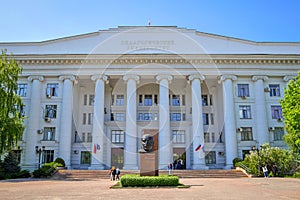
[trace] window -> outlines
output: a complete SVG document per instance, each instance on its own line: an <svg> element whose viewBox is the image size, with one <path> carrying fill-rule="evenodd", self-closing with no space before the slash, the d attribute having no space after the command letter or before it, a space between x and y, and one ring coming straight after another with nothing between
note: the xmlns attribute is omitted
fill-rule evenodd
<svg viewBox="0 0 300 200"><path fill-rule="evenodd" d="M182 106L185 106L186 105L185 100L185 95L182 95Z"/></svg>
<svg viewBox="0 0 300 200"><path fill-rule="evenodd" d="M249 97L249 85L247 84L238 84L238 97Z"/></svg>
<svg viewBox="0 0 300 200"><path fill-rule="evenodd" d="M215 133L213 131L211 134L211 142L214 143L215 143Z"/></svg>
<svg viewBox="0 0 300 200"><path fill-rule="evenodd" d="M87 116L86 113L83 113L83 125L87 124L86 123Z"/></svg>
<svg viewBox="0 0 300 200"><path fill-rule="evenodd" d="M139 95L139 106L143 106L143 95Z"/></svg>
<svg viewBox="0 0 300 200"><path fill-rule="evenodd" d="M125 114L123 113L115 113L115 119L114 117L115 121L125 121Z"/></svg>
<svg viewBox="0 0 300 200"><path fill-rule="evenodd" d="M209 152L205 152L205 163L208 164L216 164L216 152L215 151L211 151Z"/></svg>
<svg viewBox="0 0 300 200"><path fill-rule="evenodd" d="M158 105L158 95L156 93L154 96L154 104L155 106Z"/></svg>
<svg viewBox="0 0 300 200"><path fill-rule="evenodd" d="M180 95L172 95L172 106L180 106Z"/></svg>
<svg viewBox="0 0 300 200"><path fill-rule="evenodd" d="M44 127L44 131L43 140L50 141L54 141L55 139L55 127Z"/></svg>
<svg viewBox="0 0 300 200"><path fill-rule="evenodd" d="M89 151L82 151L81 154L81 162L79 163L83 164L87 164L90 165L91 163L91 152Z"/></svg>
<svg viewBox="0 0 300 200"><path fill-rule="evenodd" d="M241 105L243 106L239 106L239 111L240 119L251 119L251 106L245 105Z"/></svg>
<svg viewBox="0 0 300 200"><path fill-rule="evenodd" d="M143 120L147 121L151 121L152 119L151 115L152 117L151 113L144 113L144 114L143 118L144 116Z"/></svg>
<svg viewBox="0 0 300 200"><path fill-rule="evenodd" d="M18 150L20 149L16 150L13 150L14 155L20 165L21 159L21 154L22 150Z"/></svg>
<svg viewBox="0 0 300 200"><path fill-rule="evenodd" d="M111 97L111 105L114 105L115 104L114 99L115 99L113 94Z"/></svg>
<svg viewBox="0 0 300 200"><path fill-rule="evenodd" d="M54 161L54 150L44 150L43 153L43 163L49 163Z"/></svg>
<svg viewBox="0 0 300 200"><path fill-rule="evenodd" d="M50 98L51 97L57 97L58 95L58 83L49 83L51 84L47 84L46 96Z"/></svg>
<svg viewBox="0 0 300 200"><path fill-rule="evenodd" d="M86 137L86 133L84 132L83 131L81 141L84 142L87 140L85 139Z"/></svg>
<svg viewBox="0 0 300 200"><path fill-rule="evenodd" d="M281 106L271 106L272 118L273 119L281 119L282 117L282 110Z"/></svg>
<svg viewBox="0 0 300 200"><path fill-rule="evenodd" d="M27 84L18 84L17 95L18 95L22 97L26 97L27 93Z"/></svg>
<svg viewBox="0 0 300 200"><path fill-rule="evenodd" d="M19 114L20 117L24 117L26 113L25 112L25 107L27 106L23 105L20 105L22 106L16 106L16 109Z"/></svg>
<svg viewBox="0 0 300 200"><path fill-rule="evenodd" d="M212 107L213 103L213 100L212 95L209 95L210 104Z"/></svg>
<svg viewBox="0 0 300 200"><path fill-rule="evenodd" d="M124 106L124 95L117 95L116 104L118 106Z"/></svg>
<svg viewBox="0 0 300 200"><path fill-rule="evenodd" d="M210 113L210 120L212 126L214 123L214 117L213 113Z"/></svg>
<svg viewBox="0 0 300 200"><path fill-rule="evenodd" d="M144 106L152 106L152 95L145 95L144 100Z"/></svg>
<svg viewBox="0 0 300 200"><path fill-rule="evenodd" d="M273 131L274 135L274 141L282 141L283 139L284 131L283 127L275 127L275 130Z"/></svg>
<svg viewBox="0 0 300 200"><path fill-rule="evenodd" d="M206 95L202 95L202 106L208 106L208 96Z"/></svg>
<svg viewBox="0 0 300 200"><path fill-rule="evenodd" d="M203 115L203 125L208 125L209 123L209 115L210 114L206 113L201 114Z"/></svg>
<svg viewBox="0 0 300 200"><path fill-rule="evenodd" d="M89 95L89 106L93 106L94 104L94 97L96 96L92 95Z"/></svg>
<svg viewBox="0 0 300 200"><path fill-rule="evenodd" d="M88 124L91 125L93 124L93 113L88 113Z"/></svg>
<svg viewBox="0 0 300 200"><path fill-rule="evenodd" d="M181 121L181 113L171 113L171 119L169 120L174 121Z"/></svg>
<svg viewBox="0 0 300 200"><path fill-rule="evenodd" d="M173 139L173 143L185 143L185 131L181 130L174 130L172 131Z"/></svg>
<svg viewBox="0 0 300 200"><path fill-rule="evenodd" d="M124 143L124 131L120 130L113 130L112 133L111 139L112 143Z"/></svg>
<svg viewBox="0 0 300 200"><path fill-rule="evenodd" d="M92 134L93 133L89 132L87 134L87 142L90 143L92 142Z"/></svg>
<svg viewBox="0 0 300 200"><path fill-rule="evenodd" d="M280 97L280 85L278 84L270 84L269 86L270 92L270 96L273 97L273 96L276 97Z"/></svg>
<svg viewBox="0 0 300 200"><path fill-rule="evenodd" d="M57 110L57 105L46 105L45 108L45 118L56 118Z"/></svg>
<svg viewBox="0 0 300 200"><path fill-rule="evenodd" d="M210 136L208 132L204 132L204 141L205 143L209 143L210 141Z"/></svg>
<svg viewBox="0 0 300 200"><path fill-rule="evenodd" d="M251 141L253 140L252 127L242 127L241 136L241 141Z"/></svg>
<svg viewBox="0 0 300 200"><path fill-rule="evenodd" d="M87 103L87 94L85 94L84 97L84 104L86 107Z"/></svg>

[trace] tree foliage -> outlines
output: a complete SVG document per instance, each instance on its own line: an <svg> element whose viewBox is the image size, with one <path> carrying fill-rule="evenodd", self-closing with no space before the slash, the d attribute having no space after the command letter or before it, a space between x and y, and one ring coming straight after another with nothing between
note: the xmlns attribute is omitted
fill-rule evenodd
<svg viewBox="0 0 300 200"><path fill-rule="evenodd" d="M0 156L4 152L9 150L13 148L17 143L20 138L22 133L24 129L23 122L23 118L20 113L21 113L21 109L23 105L21 98L17 94L17 88L18 88L17 84L18 76L22 71L22 69L14 59L8 58L5 51L2 51L2 53L0 56Z"/></svg>
<svg viewBox="0 0 300 200"><path fill-rule="evenodd" d="M285 126L287 133L284 137L284 139L291 149L295 152L299 154L300 154L300 71L298 75L294 80L290 81L287 87L284 91L284 100L283 98L280 102L282 107Z"/></svg>

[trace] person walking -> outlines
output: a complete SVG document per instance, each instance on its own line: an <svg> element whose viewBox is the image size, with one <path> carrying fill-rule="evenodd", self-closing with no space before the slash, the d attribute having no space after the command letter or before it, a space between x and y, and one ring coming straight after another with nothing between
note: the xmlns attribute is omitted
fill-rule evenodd
<svg viewBox="0 0 300 200"><path fill-rule="evenodd" d="M172 172L173 166L171 162L170 163L169 161L168 166L169 175L172 175Z"/></svg>
<svg viewBox="0 0 300 200"><path fill-rule="evenodd" d="M268 174L268 170L266 165L262 167L263 173L264 173L264 177L267 178Z"/></svg>
<svg viewBox="0 0 300 200"><path fill-rule="evenodd" d="M116 180L120 180L120 176L119 178L120 172L120 170L117 166L116 171Z"/></svg>

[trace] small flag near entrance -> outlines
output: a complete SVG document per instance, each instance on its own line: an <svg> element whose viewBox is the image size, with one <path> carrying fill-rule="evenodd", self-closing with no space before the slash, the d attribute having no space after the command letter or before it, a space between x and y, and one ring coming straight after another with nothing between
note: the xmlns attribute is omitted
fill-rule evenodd
<svg viewBox="0 0 300 200"><path fill-rule="evenodd" d="M201 148L202 147L201 144L195 149L195 151L199 151Z"/></svg>
<svg viewBox="0 0 300 200"><path fill-rule="evenodd" d="M96 144L94 144L94 150L93 151L95 155L97 151L97 149Z"/></svg>

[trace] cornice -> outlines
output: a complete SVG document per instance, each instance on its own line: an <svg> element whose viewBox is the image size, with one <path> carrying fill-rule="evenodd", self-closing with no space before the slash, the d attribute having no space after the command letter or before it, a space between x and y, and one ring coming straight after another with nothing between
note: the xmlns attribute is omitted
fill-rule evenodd
<svg viewBox="0 0 300 200"><path fill-rule="evenodd" d="M29 65L33 64L38 65L70 65L93 64L101 65L118 64L136 64L134 65L141 64L186 64L199 65L203 64L205 65L209 64L250 65L268 65L272 64L289 65L295 65L300 64L300 55L298 54L293 55L289 54L256 55L250 54L218 54L208 55L200 54L202 55L190 54L179 55L173 54L137 54L115 55L90 55L80 54L76 55L72 54L69 55L65 54L42 54L40 55L14 55L13 57L19 64L23 64Z"/></svg>

